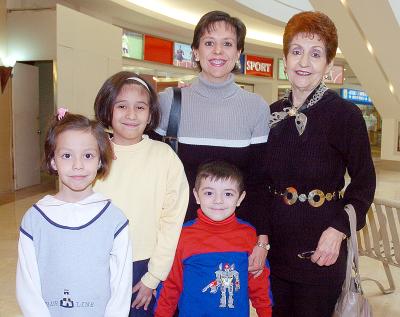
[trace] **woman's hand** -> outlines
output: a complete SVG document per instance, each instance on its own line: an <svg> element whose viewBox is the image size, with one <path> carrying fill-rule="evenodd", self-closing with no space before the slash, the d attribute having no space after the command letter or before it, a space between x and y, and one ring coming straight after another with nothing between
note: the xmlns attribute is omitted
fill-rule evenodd
<svg viewBox="0 0 400 317"><path fill-rule="evenodd" d="M255 278L261 275L263 271L268 251L263 248L258 246L254 246L252 253L249 257L249 269L248 267L249 272L253 274ZM264 235L260 235L258 239L258 241L262 242L263 243L268 243L268 236Z"/></svg>
<svg viewBox="0 0 400 317"><path fill-rule="evenodd" d="M318 245L314 253L311 257L311 261L321 266L329 266L335 263L339 255L341 244L345 237L344 233L341 232L331 227L330 227L324 231L321 236L319 240Z"/></svg>
<svg viewBox="0 0 400 317"><path fill-rule="evenodd" d="M131 306L133 308L139 309L140 307L144 306L144 310L147 310L148 306L149 305L153 295L153 289L149 288L146 286L140 281L131 289L133 294L137 292L137 295Z"/></svg>

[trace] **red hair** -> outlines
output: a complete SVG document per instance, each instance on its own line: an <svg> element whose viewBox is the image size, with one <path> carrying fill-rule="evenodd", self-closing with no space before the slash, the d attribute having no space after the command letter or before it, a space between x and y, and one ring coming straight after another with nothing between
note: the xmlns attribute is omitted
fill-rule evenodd
<svg viewBox="0 0 400 317"><path fill-rule="evenodd" d="M324 42L326 49L326 57L328 65L332 61L335 56L338 45L338 39L337 30L331 19L326 15L320 12L306 11L294 15L288 22L284 30L283 43L283 48L284 56L287 57L290 44L295 36L300 33L304 33L312 37L316 35Z"/></svg>

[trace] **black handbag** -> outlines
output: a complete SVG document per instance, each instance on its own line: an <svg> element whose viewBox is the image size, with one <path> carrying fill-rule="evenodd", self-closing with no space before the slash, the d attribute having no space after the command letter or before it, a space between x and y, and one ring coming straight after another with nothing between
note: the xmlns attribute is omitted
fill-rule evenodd
<svg viewBox="0 0 400 317"><path fill-rule="evenodd" d="M162 137L162 141L170 145L173 150L177 153L178 151L178 139L177 137L180 120L181 114L181 88L175 87L173 89L173 97L169 117L168 125L166 135Z"/></svg>

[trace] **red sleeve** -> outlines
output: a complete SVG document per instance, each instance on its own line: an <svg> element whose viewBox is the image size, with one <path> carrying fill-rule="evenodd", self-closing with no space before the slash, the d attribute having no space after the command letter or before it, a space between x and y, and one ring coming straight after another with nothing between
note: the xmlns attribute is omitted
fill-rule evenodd
<svg viewBox="0 0 400 317"><path fill-rule="evenodd" d="M249 295L252 305L256 310L258 317L272 317L272 303L270 295L271 293L270 289L269 272L269 268L265 267L263 272L260 276L256 278L251 274L249 272L248 279L249 291Z"/></svg>
<svg viewBox="0 0 400 317"><path fill-rule="evenodd" d="M180 296L182 291L183 281L183 274L182 255L181 248L182 244L179 240L173 264L170 272L166 280L162 284L161 288L157 296L157 300L154 317L170 317L174 316Z"/></svg>
<svg viewBox="0 0 400 317"><path fill-rule="evenodd" d="M254 275L250 273L248 275L248 281L249 297L253 307L256 309L257 315L259 317L272 317L272 302L269 277L270 273L268 262L267 262L261 275L254 279ZM257 240L256 234L254 231L250 231L248 240L246 241L253 242L248 245L249 255L252 251L254 245Z"/></svg>

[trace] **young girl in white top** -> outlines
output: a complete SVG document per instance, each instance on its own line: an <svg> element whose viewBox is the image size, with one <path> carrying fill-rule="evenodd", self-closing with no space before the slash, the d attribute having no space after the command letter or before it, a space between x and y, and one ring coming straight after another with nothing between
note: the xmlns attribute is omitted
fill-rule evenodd
<svg viewBox="0 0 400 317"><path fill-rule="evenodd" d="M175 153L167 144L149 139L144 133L157 127L160 115L157 96L154 90L145 80L134 73L124 71L111 76L102 86L95 100L95 108L96 118L112 131L112 142L115 156L109 176L105 180L97 181L94 189L112 198L115 203L122 208L130 221L130 227L133 243L133 288L132 307L130 316L153 316L153 308L154 301L153 290L157 288L159 282L166 279L172 265L176 247L187 206L189 194L188 185L183 166Z"/></svg>
<svg viewBox="0 0 400 317"><path fill-rule="evenodd" d="M101 178L107 175L112 161L112 148L101 124L80 115L66 113L66 109L59 109L58 114L54 119L48 131L45 144L45 168L52 174L59 175L59 190L54 196L48 195L41 199L28 210L21 221L16 284L18 301L24 316L33 317L64 316L72 317L128 316L130 307L132 269L131 262L131 248L128 231L128 221L121 211L102 195L92 191L92 183L96 177Z"/></svg>

